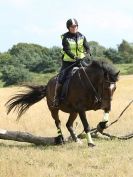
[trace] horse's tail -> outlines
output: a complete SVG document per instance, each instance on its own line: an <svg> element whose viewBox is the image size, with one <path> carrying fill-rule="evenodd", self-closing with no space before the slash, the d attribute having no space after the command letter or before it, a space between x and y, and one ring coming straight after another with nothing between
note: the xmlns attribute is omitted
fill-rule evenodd
<svg viewBox="0 0 133 177"><path fill-rule="evenodd" d="M17 110L18 115L17 118L18 119L34 104L38 102L43 98L46 96L46 91L47 87L46 85L42 86L33 86L25 85L26 88L28 88L28 90L17 94L7 101L6 105L7 109L7 114L9 114L10 113L12 109Z"/></svg>

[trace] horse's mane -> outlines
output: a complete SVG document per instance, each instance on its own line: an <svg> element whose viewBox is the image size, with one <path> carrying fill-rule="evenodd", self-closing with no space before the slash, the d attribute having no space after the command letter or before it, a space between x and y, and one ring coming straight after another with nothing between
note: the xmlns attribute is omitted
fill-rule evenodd
<svg viewBox="0 0 133 177"><path fill-rule="evenodd" d="M113 78L115 79L112 79L117 81L118 78L113 77L118 73L118 71L113 64L113 63L110 62L112 61L105 60L99 59L101 60L92 60L90 64L90 67L98 68L103 70L105 74L106 73L107 73Z"/></svg>
<svg viewBox="0 0 133 177"><path fill-rule="evenodd" d="M103 70L111 75L115 75L117 72L117 70L112 63L106 60L92 60L90 66L97 68L99 68L103 69Z"/></svg>

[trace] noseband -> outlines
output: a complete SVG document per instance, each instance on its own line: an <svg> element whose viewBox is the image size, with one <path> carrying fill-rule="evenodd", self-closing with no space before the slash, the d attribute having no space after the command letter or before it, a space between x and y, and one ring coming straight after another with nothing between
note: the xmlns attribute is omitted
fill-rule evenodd
<svg viewBox="0 0 133 177"><path fill-rule="evenodd" d="M110 101L112 100L112 97L114 92L116 88L116 83L108 80L104 80L106 81L103 81L103 87L102 96L103 100Z"/></svg>

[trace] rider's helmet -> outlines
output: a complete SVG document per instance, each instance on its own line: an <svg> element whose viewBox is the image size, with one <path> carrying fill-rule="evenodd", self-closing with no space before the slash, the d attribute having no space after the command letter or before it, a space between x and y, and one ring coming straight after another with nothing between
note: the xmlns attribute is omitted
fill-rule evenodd
<svg viewBox="0 0 133 177"><path fill-rule="evenodd" d="M78 23L76 19L72 18L73 19L69 19L66 23L66 26L69 30L69 27L73 25L78 26Z"/></svg>

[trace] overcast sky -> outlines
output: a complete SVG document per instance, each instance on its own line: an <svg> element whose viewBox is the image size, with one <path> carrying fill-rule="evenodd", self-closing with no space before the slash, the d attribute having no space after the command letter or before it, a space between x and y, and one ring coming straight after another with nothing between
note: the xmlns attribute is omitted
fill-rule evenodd
<svg viewBox="0 0 133 177"><path fill-rule="evenodd" d="M0 0L0 52L4 52L11 48L15 44L22 42L33 43L48 47L61 46L61 40L60 35L67 31L66 26L66 21L70 18L76 18L79 23L79 31L85 35L88 41L97 41L101 45L107 48L111 47L115 48L121 43L123 39L127 40L129 42L133 42L133 0Z"/></svg>

